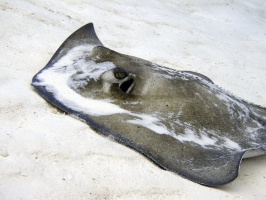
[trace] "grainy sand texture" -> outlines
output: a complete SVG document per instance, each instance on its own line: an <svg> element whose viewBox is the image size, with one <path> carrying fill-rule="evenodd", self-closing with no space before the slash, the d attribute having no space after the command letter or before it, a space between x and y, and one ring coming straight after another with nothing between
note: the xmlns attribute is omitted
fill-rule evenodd
<svg viewBox="0 0 266 200"><path fill-rule="evenodd" d="M238 178L231 183L219 188L210 188L199 185L170 172L161 169L139 153L98 134L85 124L53 107L37 94L31 86L31 78L45 66L56 50L69 35L85 24L93 22L97 35L106 47L122 53L142 58L173 69L195 71L206 75L218 85L234 94L250 102L266 107L266 2L262 0L238 1L224 0L216 1L202 0L198 1L188 0L173 1L154 0L117 1L103 0L96 1L84 0L45 0L1 0L0 5L0 200L33 199L43 200L60 199L178 199L184 200L191 199L266 199L266 155L245 160L241 164Z"/></svg>

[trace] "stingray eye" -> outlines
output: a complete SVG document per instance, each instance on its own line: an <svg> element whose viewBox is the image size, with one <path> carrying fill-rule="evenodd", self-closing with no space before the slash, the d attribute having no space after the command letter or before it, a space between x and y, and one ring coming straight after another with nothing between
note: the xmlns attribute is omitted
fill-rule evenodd
<svg viewBox="0 0 266 200"><path fill-rule="evenodd" d="M113 70L113 71L115 78L119 79L123 79L128 76L128 73L122 68L118 67Z"/></svg>

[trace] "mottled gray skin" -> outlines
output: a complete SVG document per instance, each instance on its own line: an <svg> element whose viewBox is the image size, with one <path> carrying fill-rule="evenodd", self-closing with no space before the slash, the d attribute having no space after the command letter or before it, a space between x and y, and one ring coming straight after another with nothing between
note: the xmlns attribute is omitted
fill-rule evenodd
<svg viewBox="0 0 266 200"><path fill-rule="evenodd" d="M165 128L173 133L177 138L167 134L159 134L150 129L138 124L128 123L128 120L135 120L136 116L128 114L117 114L97 117L76 112L63 103L53 98L52 94L46 91L45 87L33 85L42 96L54 105L67 112L75 115L84 120L93 128L99 132L111 136L116 140L142 153L163 168L174 172L186 178L198 183L209 186L219 186L230 182L237 177L239 165L246 151L253 150L262 150L262 153L266 148L266 109L246 102L237 98L218 87L208 78L203 75L193 72L170 70L139 58L121 54L104 47L95 34L92 24L88 24L74 33L67 39L44 69L49 68L74 47L83 44L91 44L95 46L91 53L86 56L86 60L92 60L96 63L111 62L115 65L120 73L116 82L107 84L111 87L105 88L106 82L104 75L97 81L89 81L87 85L77 89L75 91L86 98L99 99L108 99L122 108L136 114L144 114L157 117ZM191 139L185 139L188 128L200 142L195 142ZM123 79L123 71L127 72L126 77L131 77ZM129 80L133 80L128 85L121 86ZM124 92L130 85L133 84L130 91ZM38 82L37 75L33 79L33 83ZM205 143L210 140L216 143ZM74 75L72 79L78 81ZM177 136L183 136L179 140Z"/></svg>

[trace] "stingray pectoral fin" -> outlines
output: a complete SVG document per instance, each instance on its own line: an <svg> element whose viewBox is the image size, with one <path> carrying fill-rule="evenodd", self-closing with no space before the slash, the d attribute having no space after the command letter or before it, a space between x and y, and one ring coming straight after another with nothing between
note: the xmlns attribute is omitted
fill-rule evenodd
<svg viewBox="0 0 266 200"><path fill-rule="evenodd" d="M74 49L76 47L84 45L84 46L88 45L92 47L100 46L104 46L103 45L96 35L94 28L93 23L88 23L82 27L77 30L68 37L57 50L53 56L47 64L40 72L33 77L32 82L33 83L40 82L37 78L38 74L43 71L42 70L47 69L51 67L70 51ZM88 53L84 52L84 56ZM36 88L34 84L32 84L35 88Z"/></svg>
<svg viewBox="0 0 266 200"><path fill-rule="evenodd" d="M182 162L180 175L188 179L203 185L215 187L216 186L220 186L228 183L234 180L238 175L239 166L242 160L243 154L246 152L239 152L229 155L216 155L210 150L206 150L206 157L192 160L189 160Z"/></svg>
<svg viewBox="0 0 266 200"><path fill-rule="evenodd" d="M96 35L94 28L93 23L88 23L82 27L77 30L68 37L57 50L45 67L32 78L32 86L38 91L41 96L51 103L63 110L67 112L74 113L79 116L78 112L73 111L75 110L70 109L65 105L61 102L56 99L53 94L46 89L45 86L40 86L38 83L41 81L37 78L42 72L43 71L53 67L54 64L58 63L58 61L69 53L69 52L77 47L84 46L81 53L85 57L91 49L97 46L103 46L103 45ZM76 57L72 58L71 56L70 59L76 59ZM68 65L67 63L66 66Z"/></svg>
<svg viewBox="0 0 266 200"><path fill-rule="evenodd" d="M103 46L103 45L96 35L94 28L93 23L89 23L85 25L77 30L68 37L62 44L58 49L56 52L45 67L46 68L48 68L58 61L58 60L64 56L71 50L78 46L85 45L90 45L94 47L99 46Z"/></svg>

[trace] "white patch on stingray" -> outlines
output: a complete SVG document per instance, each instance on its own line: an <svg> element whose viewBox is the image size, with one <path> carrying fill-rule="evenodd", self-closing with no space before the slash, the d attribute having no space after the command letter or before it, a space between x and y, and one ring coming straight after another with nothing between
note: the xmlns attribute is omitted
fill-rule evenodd
<svg viewBox="0 0 266 200"><path fill-rule="evenodd" d="M135 105L142 104L142 102L138 101L133 101L135 102L131 101L124 101L121 103L126 104Z"/></svg>
<svg viewBox="0 0 266 200"><path fill-rule="evenodd" d="M131 113L129 114L138 117L139 119L130 120L126 121L133 124L136 124L147 128L159 134L173 135L161 122L160 124L160 120L157 118L149 115L141 114L135 114Z"/></svg>
<svg viewBox="0 0 266 200"><path fill-rule="evenodd" d="M70 85L75 88L76 83L71 82L70 77L74 75L79 72L88 78L96 80L100 78L101 73L115 67L113 63L107 62L97 64L93 61L85 61L85 56L92 50L93 46L87 45L83 45L74 48L71 50L55 64L50 68L43 70L37 77L39 81L38 83L32 83L35 85L46 86L47 91L51 92L58 101L62 102L70 108L76 111L96 116L105 115L110 115L120 113L129 113L127 111L114 104L107 102L82 97L82 96L68 86Z"/></svg>
<svg viewBox="0 0 266 200"><path fill-rule="evenodd" d="M84 56L92 50L94 46L90 45L82 45L75 47L69 51L69 52L53 65L53 67L57 68L61 68L63 66L69 66L73 65L76 61L82 58L84 58Z"/></svg>
<svg viewBox="0 0 266 200"><path fill-rule="evenodd" d="M216 135L214 131L200 130L199 129L199 134L196 134L193 130L189 128L185 128L185 134L175 136L175 138L182 142L192 142L206 148L214 148L212 147L219 148L225 148L233 150L242 150L242 148L236 143L230 139L225 137L222 137L217 134Z"/></svg>
<svg viewBox="0 0 266 200"><path fill-rule="evenodd" d="M158 64L152 63L152 65L153 69L154 69L159 72L158 74L153 74L156 75L162 76L168 79L172 79L176 77L175 76L177 73L177 71L172 69L157 65ZM160 73L161 72L165 72L164 73Z"/></svg>
<svg viewBox="0 0 266 200"><path fill-rule="evenodd" d="M242 148L236 143L228 138L224 138L226 137L222 138L224 139L224 144L222 145L228 148L231 149L241 150Z"/></svg>
<svg viewBox="0 0 266 200"><path fill-rule="evenodd" d="M195 132L190 129L185 129L185 134L179 135L174 138L176 138L182 142L192 142L205 147L210 146L216 146L216 143L219 141L215 138L211 138L206 135L202 133L201 132L200 136L196 135Z"/></svg>

